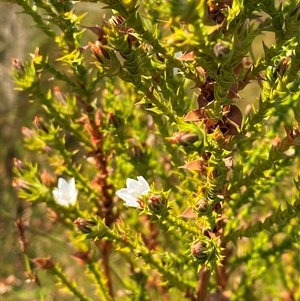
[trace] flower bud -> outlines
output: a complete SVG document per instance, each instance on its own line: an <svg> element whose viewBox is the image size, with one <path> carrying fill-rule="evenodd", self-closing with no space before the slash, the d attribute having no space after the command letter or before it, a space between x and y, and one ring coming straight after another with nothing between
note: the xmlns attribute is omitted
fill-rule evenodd
<svg viewBox="0 0 300 301"><path fill-rule="evenodd" d="M21 73L25 73L25 69L23 63L19 60L15 58L12 59L12 64L16 71L20 72Z"/></svg>
<svg viewBox="0 0 300 301"><path fill-rule="evenodd" d="M54 263L51 258L52 257L44 258L40 258L42 257L38 258L30 259L36 266L39 270L40 269L48 270L54 267Z"/></svg>
<svg viewBox="0 0 300 301"><path fill-rule="evenodd" d="M72 257L80 264L89 263L91 259L90 256L91 258L90 253L90 251L78 251L74 253L70 256Z"/></svg>
<svg viewBox="0 0 300 301"><path fill-rule="evenodd" d="M288 69L288 65L290 61L290 58L286 57L284 58L280 61L276 67L275 71L273 73L273 77L274 79L278 78L278 75L282 77L283 76L284 76Z"/></svg>
<svg viewBox="0 0 300 301"><path fill-rule="evenodd" d="M192 245L191 250L191 254L199 261L203 263L205 262L208 257L206 243L199 241L197 241Z"/></svg>
<svg viewBox="0 0 300 301"><path fill-rule="evenodd" d="M162 195L158 194L154 194L150 196L147 202L148 207L152 213L157 214L161 214L166 210L167 204L167 199Z"/></svg>
<svg viewBox="0 0 300 301"><path fill-rule="evenodd" d="M230 48L228 43L223 42L219 42L215 44L213 49L215 56L219 58L224 57L226 57L230 52Z"/></svg>
<svg viewBox="0 0 300 301"><path fill-rule="evenodd" d="M33 57L35 59L40 57L41 55L39 47L36 47L35 50Z"/></svg>
<svg viewBox="0 0 300 301"><path fill-rule="evenodd" d="M95 44L91 43L89 43L94 54L97 60L102 64L104 64L105 61L110 59L108 52L106 51L99 41L96 41Z"/></svg>
<svg viewBox="0 0 300 301"><path fill-rule="evenodd" d="M21 161L19 159L15 158L13 158L13 165L19 170L23 170L27 169L26 165Z"/></svg>
<svg viewBox="0 0 300 301"><path fill-rule="evenodd" d="M54 90L54 94L56 98L61 104L66 105L66 98L65 96L61 91L59 86L55 86L53 90Z"/></svg>
<svg viewBox="0 0 300 301"><path fill-rule="evenodd" d="M210 216L212 212L212 208L208 201L207 200L203 198L203 199L198 200L195 205L194 210L198 215L199 216Z"/></svg>
<svg viewBox="0 0 300 301"><path fill-rule="evenodd" d="M13 179L12 184L12 186L16 188L17 189L24 190L28 192L30 192L30 186L29 182L26 181L21 179Z"/></svg>
<svg viewBox="0 0 300 301"><path fill-rule="evenodd" d="M106 72L106 75L112 76L118 74L120 70L121 67L120 62L117 57L115 53L111 50L107 48L103 48L105 47L98 41L94 42L96 44L90 43L89 44L96 58L100 63Z"/></svg>
<svg viewBox="0 0 300 301"><path fill-rule="evenodd" d="M40 130L46 133L50 133L49 132L45 124L42 119L38 116L35 116L34 121L35 122L33 122L37 129L38 130Z"/></svg>
<svg viewBox="0 0 300 301"><path fill-rule="evenodd" d="M78 228L83 234L87 234L92 232L94 231L90 228L95 226L98 224L95 221L87 219L81 218L77 218L74 222L74 224L76 224Z"/></svg>

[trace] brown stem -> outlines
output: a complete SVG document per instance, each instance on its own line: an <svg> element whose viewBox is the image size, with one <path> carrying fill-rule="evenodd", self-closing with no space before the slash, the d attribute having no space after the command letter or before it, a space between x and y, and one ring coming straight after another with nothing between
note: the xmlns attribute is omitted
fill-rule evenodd
<svg viewBox="0 0 300 301"><path fill-rule="evenodd" d="M99 192L99 208L97 214L101 217L105 219L105 223L110 228L115 221L117 217L112 211L113 207L113 199L111 193L112 185L108 183L109 172L107 167L110 159L110 155L107 155L103 150L103 145L106 138L100 130L102 126L104 116L102 111L99 109L95 112L87 112L87 115L82 119L85 124L85 129L89 132L91 141L95 148L90 154L91 157L93 157L98 171L93 181L93 183L97 188Z"/></svg>
<svg viewBox="0 0 300 301"><path fill-rule="evenodd" d="M94 150L90 153L90 157L93 157L97 168L97 173L92 184L95 185L99 193L98 210L97 215L104 219L106 226L111 227L117 218L117 215L113 213L113 198L111 194L112 185L109 184L107 180L109 173L107 166L110 159L110 156L103 151L103 145L106 138L100 130L103 123L103 114L101 110L93 111L93 108L88 105L81 99L81 100L85 105L86 112L81 119L84 124L85 128L90 135L91 142L94 146ZM107 282L108 290L112 299L114 299L114 295L112 282L109 263L109 258L112 246L112 243L108 241L102 241L97 243L98 246L102 253L102 264Z"/></svg>
<svg viewBox="0 0 300 301"><path fill-rule="evenodd" d="M104 241L106 240L102 241L97 244L102 253L102 265L104 269L105 276L107 281L107 285L110 297L111 296L113 300L114 299L114 295L112 281L110 272L109 259L110 252L112 247L112 243L109 241Z"/></svg>
<svg viewBox="0 0 300 301"><path fill-rule="evenodd" d="M27 255L27 247L28 243L25 237L24 230L24 226L23 222L21 218L18 218L15 224L18 229L19 236L19 240L22 252Z"/></svg>
<svg viewBox="0 0 300 301"><path fill-rule="evenodd" d="M226 267L228 260L228 259L231 254L230 250L228 250L226 243L227 245L227 243L223 241L221 244L221 247L225 249L224 254L225 255L223 259L222 260L221 265L217 269L216 274L218 287L222 289L223 291L226 289L228 278L228 276L226 272Z"/></svg>
<svg viewBox="0 0 300 301"><path fill-rule="evenodd" d="M191 300L192 301L197 301L197 299L195 297L194 292L189 289L188 289L185 294L185 297Z"/></svg>
<svg viewBox="0 0 300 301"><path fill-rule="evenodd" d="M200 301L206 301L207 299L208 287L210 276L210 271L203 267L199 273L199 277L198 286L196 291L197 295L197 300Z"/></svg>
<svg viewBox="0 0 300 301"><path fill-rule="evenodd" d="M142 218L141 216L142 222L146 224L150 231L149 236L147 233L147 235L142 233L141 235L144 243L146 247L150 250L153 250L157 248L158 244L157 240L158 232L157 226L153 223L151 223L150 218L149 216L143 216Z"/></svg>

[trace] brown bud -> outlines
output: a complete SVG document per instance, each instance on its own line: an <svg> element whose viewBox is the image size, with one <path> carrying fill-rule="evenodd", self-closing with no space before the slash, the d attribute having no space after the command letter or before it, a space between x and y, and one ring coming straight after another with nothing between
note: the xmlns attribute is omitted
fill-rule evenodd
<svg viewBox="0 0 300 301"><path fill-rule="evenodd" d="M43 118L38 117L40 116L35 116L34 120L33 122L37 129L40 130L45 131L43 132L47 133L49 132L45 124L42 119Z"/></svg>
<svg viewBox="0 0 300 301"><path fill-rule="evenodd" d="M54 89L54 94L58 101L63 104L66 104L66 100L65 97L61 91L59 86L55 86Z"/></svg>
<svg viewBox="0 0 300 301"><path fill-rule="evenodd" d="M208 256L206 252L207 251L206 244L202 242L198 241L194 243L191 248L191 254L196 258L199 260L206 260Z"/></svg>
<svg viewBox="0 0 300 301"><path fill-rule="evenodd" d="M288 66L289 61L290 63L290 58L288 57L286 57L282 59L277 66L273 74L273 77L276 78L278 77L278 75L282 76L286 73Z"/></svg>
<svg viewBox="0 0 300 301"><path fill-rule="evenodd" d="M35 50L34 54L34 58L36 58L40 57L40 51L39 47L36 47Z"/></svg>
<svg viewBox="0 0 300 301"><path fill-rule="evenodd" d="M71 255L79 264L83 264L89 262L90 260L90 252L88 251L79 251L75 252L75 253Z"/></svg>
<svg viewBox="0 0 300 301"><path fill-rule="evenodd" d="M22 72L25 73L25 69L23 63L19 60L15 58L13 58L12 61L13 66L18 72Z"/></svg>
<svg viewBox="0 0 300 301"><path fill-rule="evenodd" d="M167 206L167 199L162 195L156 194L154 194L150 196L147 202L148 208L149 208L151 212L158 214L162 214L165 210Z"/></svg>
<svg viewBox="0 0 300 301"><path fill-rule="evenodd" d="M23 170L26 169L26 165L21 161L16 158L13 158L13 163L15 167L19 170Z"/></svg>
<svg viewBox="0 0 300 301"><path fill-rule="evenodd" d="M12 184L12 186L18 189L22 189L29 190L30 186L30 185L27 181L20 179L13 179Z"/></svg>
<svg viewBox="0 0 300 301"><path fill-rule="evenodd" d="M104 49L102 44L98 41L94 42L96 43L92 43L90 42L89 44L97 60L102 64L104 64L104 60L109 60L110 58L108 52Z"/></svg>
<svg viewBox="0 0 300 301"><path fill-rule="evenodd" d="M31 261L35 264L38 269L43 269L48 270L54 267L54 264L51 258L52 257L44 258L40 258L42 257L38 258L31 259Z"/></svg>
<svg viewBox="0 0 300 301"><path fill-rule="evenodd" d="M84 234L86 234L92 232L91 226L92 227L97 225L97 223L96 222L88 219L81 218L77 218L74 222L80 231Z"/></svg>

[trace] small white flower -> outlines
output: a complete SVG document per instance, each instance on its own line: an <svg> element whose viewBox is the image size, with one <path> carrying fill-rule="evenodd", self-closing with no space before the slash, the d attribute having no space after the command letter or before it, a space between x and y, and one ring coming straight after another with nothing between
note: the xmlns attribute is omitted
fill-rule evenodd
<svg viewBox="0 0 300 301"><path fill-rule="evenodd" d="M65 207L74 206L76 203L78 191L76 188L75 184L75 180L76 179L72 178L68 182L62 178L59 178L58 183L58 188L55 188L52 193L53 193L56 203L60 205Z"/></svg>
<svg viewBox="0 0 300 301"><path fill-rule="evenodd" d="M132 207L141 208L141 205L139 201L139 196L147 194L150 190L150 187L147 181L142 176L138 176L137 179L139 180L130 179L132 178L127 178L126 183L126 187L128 188L123 188L117 191L116 194L118 196L125 201L125 205L128 206Z"/></svg>

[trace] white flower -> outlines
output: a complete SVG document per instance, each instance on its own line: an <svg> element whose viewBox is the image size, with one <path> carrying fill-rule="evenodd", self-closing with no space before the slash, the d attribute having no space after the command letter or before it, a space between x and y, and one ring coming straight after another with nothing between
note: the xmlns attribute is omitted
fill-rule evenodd
<svg viewBox="0 0 300 301"><path fill-rule="evenodd" d="M52 193L53 193L56 203L62 206L68 207L70 206L74 206L76 203L78 191L75 186L75 179L73 178L68 181L70 182L68 182L62 178L59 178L58 183L58 188L55 188Z"/></svg>
<svg viewBox="0 0 300 301"><path fill-rule="evenodd" d="M150 190L150 187L148 183L142 176L137 176L138 181L135 180L130 178L127 178L126 183L126 187L128 188L123 188L117 191L116 194L118 196L125 201L125 205L127 206L141 208L141 205L139 200L139 196L147 194Z"/></svg>

